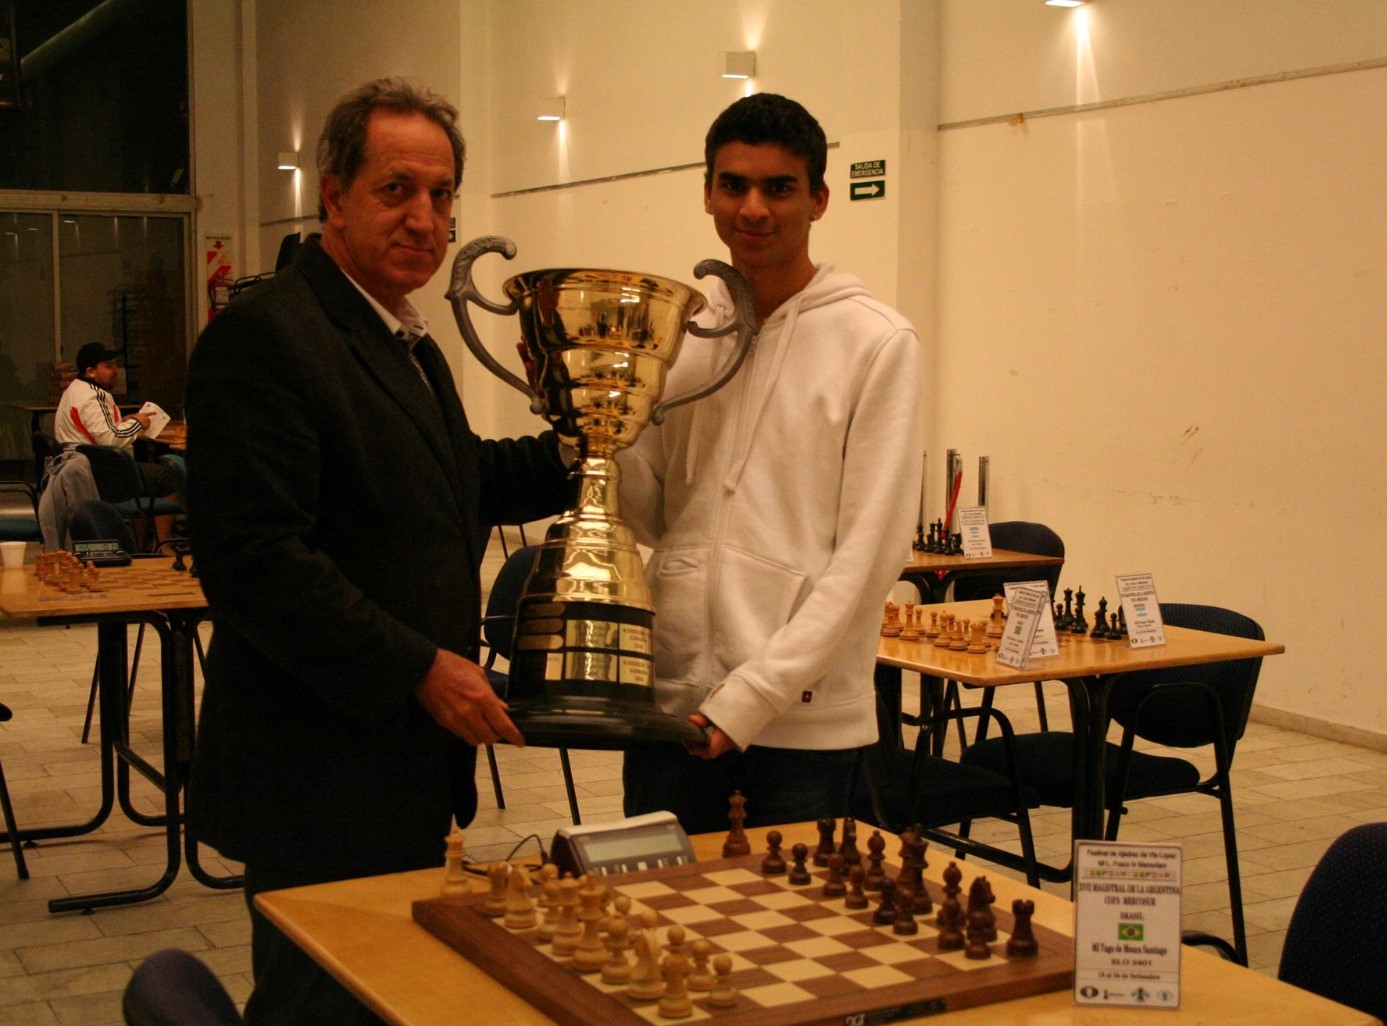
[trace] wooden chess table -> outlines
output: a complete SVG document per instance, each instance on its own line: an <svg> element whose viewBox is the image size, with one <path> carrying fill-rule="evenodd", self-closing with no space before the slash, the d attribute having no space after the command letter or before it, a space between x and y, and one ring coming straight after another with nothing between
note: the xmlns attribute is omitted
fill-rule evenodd
<svg viewBox="0 0 1387 1026"><path fill-rule="evenodd" d="M196 880L212 888L240 887L240 877L214 877L201 867L196 842L182 834L182 797L192 759L194 739L194 633L209 611L199 583L187 570L177 571L172 556L136 557L129 566L100 568L95 590L66 590L40 581L32 564L20 570L0 570L0 614L9 619L33 621L40 625L96 624L98 635L98 686L102 796L97 812L84 823L19 830L21 840L32 841L80 836L101 828L118 803L131 822L165 828L166 862L162 875L147 887L51 899L48 908L53 912L84 910L144 901L162 894L175 880L184 856ZM127 625L142 622L160 637L163 768L156 767L131 746L128 727ZM164 796L164 814L152 817L132 807L129 787L132 768L158 787Z"/></svg>
<svg viewBox="0 0 1387 1026"><path fill-rule="evenodd" d="M1065 558L995 548L991 556L970 558L962 555L944 555L918 551L914 551L899 575L901 580L908 581L919 589L924 602L935 603L944 601L951 583L961 577L993 574L1000 570L1034 569L1038 579L1049 568L1063 565Z"/></svg>
<svg viewBox="0 0 1387 1026"><path fill-rule="evenodd" d="M445 872L441 867L262 893L255 898L258 910L391 1026L552 1026L557 1021L414 921L413 904L438 896ZM1058 989L901 1021L956 1026L1106 1026L1160 1021L1160 1026L1304 1026L1374 1026L1375 1018L1221 959L1200 949L1182 951L1182 1003L1179 1009L1155 1011L1076 1005L1069 989ZM989 872L999 909L1009 909L1015 897L1035 901L1034 926L1072 939L1074 906L1063 898ZM692 837L695 854L704 861L718 859L724 834ZM945 854L931 848L924 878L937 885L948 859ZM787 841L814 842L814 823L782 827ZM753 846L762 843L758 831L752 831Z"/></svg>
<svg viewBox="0 0 1387 1026"><path fill-rule="evenodd" d="M1165 625L1165 645L1132 649L1125 640L1095 641L1087 637L1067 635L1057 656L1032 660L1026 668L1016 669L997 663L994 650L981 655L934 646L928 637L913 641L884 637L878 640L877 672L907 670L976 688L997 687L1060 679L1068 690L1074 746L1074 798L1071 814L1072 839L1102 839L1104 826L1106 737L1108 725L1107 694L1114 680L1126 672L1254 658L1283 653L1284 645ZM950 611L962 618L985 619L993 608L990 599L923 606L925 619L934 611ZM1043 878L1068 880L1068 869L1041 868Z"/></svg>

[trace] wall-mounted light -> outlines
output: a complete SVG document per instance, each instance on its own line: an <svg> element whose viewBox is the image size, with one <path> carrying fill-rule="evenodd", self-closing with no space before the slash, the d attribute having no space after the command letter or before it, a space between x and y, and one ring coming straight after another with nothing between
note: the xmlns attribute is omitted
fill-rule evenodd
<svg viewBox="0 0 1387 1026"><path fill-rule="evenodd" d="M730 79L749 79L755 75L756 67L756 54L753 50L746 52L723 52L722 71L720 77Z"/></svg>
<svg viewBox="0 0 1387 1026"><path fill-rule="evenodd" d="M1083 6L1088 0L1044 0L1046 6L1053 6L1067 8L1074 8Z"/></svg>
<svg viewBox="0 0 1387 1026"><path fill-rule="evenodd" d="M566 101L564 96L541 100L537 107L536 119L540 121L555 122L562 121L566 115Z"/></svg>
<svg viewBox="0 0 1387 1026"><path fill-rule="evenodd" d="M277 169L284 171L293 171L298 169L298 151L279 151L278 158Z"/></svg>

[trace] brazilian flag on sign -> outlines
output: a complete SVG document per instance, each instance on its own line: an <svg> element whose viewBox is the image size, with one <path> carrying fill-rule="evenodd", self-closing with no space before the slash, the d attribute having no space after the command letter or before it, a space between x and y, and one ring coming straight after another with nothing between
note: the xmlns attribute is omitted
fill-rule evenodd
<svg viewBox="0 0 1387 1026"><path fill-rule="evenodd" d="M1123 941L1142 941L1144 938L1144 924L1134 923L1120 923L1118 926L1118 940Z"/></svg>

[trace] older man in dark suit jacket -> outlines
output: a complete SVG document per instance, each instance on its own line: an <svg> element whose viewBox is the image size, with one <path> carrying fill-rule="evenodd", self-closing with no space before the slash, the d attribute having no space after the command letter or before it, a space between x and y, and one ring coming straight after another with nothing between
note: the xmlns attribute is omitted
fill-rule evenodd
<svg viewBox="0 0 1387 1026"><path fill-rule="evenodd" d="M480 668L471 660L480 613L479 563L488 525L536 518L561 511L568 488L555 437L483 442L471 433L448 367L407 296L433 276L446 252L449 216L462 165L462 142L447 102L405 81L384 79L347 94L330 115L319 146L323 235L304 244L291 267L217 316L198 340L188 376L189 508L194 556L215 620L190 798L193 834L246 866L247 896L277 887L440 864L451 819L465 825L475 812L475 744L522 740ZM256 989L246 1010L251 1023L374 1021L370 1016L251 908Z"/></svg>

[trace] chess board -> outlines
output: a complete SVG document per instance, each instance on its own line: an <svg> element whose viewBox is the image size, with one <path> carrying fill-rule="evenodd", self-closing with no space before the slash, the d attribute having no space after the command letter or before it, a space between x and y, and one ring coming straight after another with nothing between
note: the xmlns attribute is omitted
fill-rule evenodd
<svg viewBox="0 0 1387 1026"><path fill-rule="evenodd" d="M199 609L207 606L198 579L187 572L173 571L171 557L136 559L130 566L98 568L94 589L65 591L59 586L40 581L33 565L26 566L22 572L8 571L0 598L0 612L17 619L27 618L76 617L107 613Z"/></svg>
<svg viewBox="0 0 1387 1026"><path fill-rule="evenodd" d="M675 923L685 928L689 942L700 936L733 959L730 982L739 992L736 1008L711 1008L699 993L692 993L694 1013L678 1022L714 1021L721 1026L802 1026L881 1023L1071 987L1074 965L1072 940L1034 924L1039 953L1029 958L1007 958L1003 952L1012 920L1009 907L995 906L998 932L991 959L967 959L962 951L938 952L933 913L918 917L919 934L904 937L871 922L872 909L854 911L821 893L827 870L815 870L811 885L791 886L786 875L766 877L759 872L760 854L602 878L617 893L630 897L634 915L647 908L658 914L660 933ZM645 1026L676 1021L660 1017L655 1004L629 1000L624 987L603 983L598 974L578 974L569 959L555 957L533 930L515 933L477 910L484 894L414 902L413 919L562 1026ZM944 896L938 884L926 882L936 909ZM964 864L964 892L977 874Z"/></svg>

